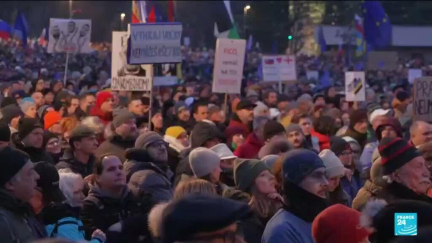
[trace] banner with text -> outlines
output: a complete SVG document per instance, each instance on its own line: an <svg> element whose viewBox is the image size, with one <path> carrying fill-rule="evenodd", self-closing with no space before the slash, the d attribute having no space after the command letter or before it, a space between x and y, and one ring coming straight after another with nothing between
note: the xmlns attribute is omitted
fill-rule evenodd
<svg viewBox="0 0 432 243"><path fill-rule="evenodd" d="M90 47L91 27L91 19L64 19L50 18L49 36L49 40L47 48L48 53L64 53L69 51L71 53L89 53L93 51Z"/></svg>
<svg viewBox="0 0 432 243"><path fill-rule="evenodd" d="M414 80L414 102L413 106L414 110L414 121L421 120L427 122L432 122L432 77L422 77Z"/></svg>
<svg viewBox="0 0 432 243"><path fill-rule="evenodd" d="M365 101L365 73L363 72L345 72L345 87L346 101Z"/></svg>
<svg viewBox="0 0 432 243"><path fill-rule="evenodd" d="M297 80L296 70L295 57L293 54L288 56L284 55L277 55L275 56L262 56L262 65L263 81L267 82L268 81L292 81Z"/></svg>
<svg viewBox="0 0 432 243"><path fill-rule="evenodd" d="M128 43L127 55L129 64L142 64L165 63L177 63L182 61L181 54L181 47L182 25L181 23L144 23L140 24L130 24L130 37Z"/></svg>
<svg viewBox="0 0 432 243"><path fill-rule="evenodd" d="M152 83L152 75L153 69L152 65L131 65L127 63L127 45L128 35L126 31L124 32L113 32L112 39L112 55L111 86L112 90L142 91L151 91Z"/></svg>
<svg viewBox="0 0 432 243"><path fill-rule="evenodd" d="M217 40L216 47L215 62L213 74L213 86L212 91L216 93L223 93L240 94L241 90L241 85L243 74L243 68L245 55L246 41L242 39L232 39L218 38Z"/></svg>

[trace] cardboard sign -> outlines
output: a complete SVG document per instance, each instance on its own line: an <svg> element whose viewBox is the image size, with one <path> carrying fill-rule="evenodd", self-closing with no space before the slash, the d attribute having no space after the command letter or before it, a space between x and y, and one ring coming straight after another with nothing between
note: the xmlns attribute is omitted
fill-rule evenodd
<svg viewBox="0 0 432 243"><path fill-rule="evenodd" d="M423 77L415 79L414 84L414 101L413 105L414 111L414 121L421 120L427 122L432 122L432 77Z"/></svg>
<svg viewBox="0 0 432 243"><path fill-rule="evenodd" d="M420 69L409 69L408 72L408 80L410 84L413 84L414 80L418 78L421 78L422 76L422 70Z"/></svg>
<svg viewBox="0 0 432 243"><path fill-rule="evenodd" d="M308 71L307 70L306 75L308 80L313 80L313 79L317 81L319 80L319 75L318 71L312 70Z"/></svg>
<svg viewBox="0 0 432 243"><path fill-rule="evenodd" d="M241 85L243 74L243 70L245 54L246 41L241 39L230 39L218 38L217 40L216 47L215 62L213 74L213 84L212 91L218 93L223 93L240 94L241 90Z"/></svg>
<svg viewBox="0 0 432 243"><path fill-rule="evenodd" d="M152 83L152 75L153 69L152 65L133 65L127 64L127 44L128 36L127 32L113 32L112 41L112 55L111 86L112 90L140 91L151 91Z"/></svg>
<svg viewBox="0 0 432 243"><path fill-rule="evenodd" d="M263 81L267 82L278 81L292 81L297 79L296 71L295 56L293 55L285 56L287 55L279 55L275 56L262 56L262 65Z"/></svg>
<svg viewBox="0 0 432 243"><path fill-rule="evenodd" d="M182 61L181 52L182 23L142 23L140 24L131 24L130 27L130 38L129 38L127 55L129 64L141 64L164 63L177 63Z"/></svg>
<svg viewBox="0 0 432 243"><path fill-rule="evenodd" d="M345 72L345 87L346 101L365 101L365 90L366 86L365 81L365 73L363 72Z"/></svg>
<svg viewBox="0 0 432 243"><path fill-rule="evenodd" d="M90 47L91 27L91 19L62 19L50 18L49 40L47 49L48 53L63 53L68 52L76 54L81 53L89 53L93 51Z"/></svg>
<svg viewBox="0 0 432 243"><path fill-rule="evenodd" d="M397 52L389 51L376 52L372 51L373 52L369 52L367 59L367 69L370 70L387 70L392 71L397 69L398 65L397 60L398 62L398 56Z"/></svg>

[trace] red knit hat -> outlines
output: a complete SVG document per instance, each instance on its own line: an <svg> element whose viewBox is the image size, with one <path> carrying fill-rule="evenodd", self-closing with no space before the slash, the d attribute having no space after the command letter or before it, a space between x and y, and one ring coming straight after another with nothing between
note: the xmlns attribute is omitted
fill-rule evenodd
<svg viewBox="0 0 432 243"><path fill-rule="evenodd" d="M60 114L56 111L48 111L44 117L44 129L47 130L47 129L61 120L61 118Z"/></svg>
<svg viewBox="0 0 432 243"><path fill-rule="evenodd" d="M316 243L357 243L359 242L372 233L364 228L360 227L360 219L361 213L342 204L337 204L329 207L316 216L312 224L312 234Z"/></svg>
<svg viewBox="0 0 432 243"><path fill-rule="evenodd" d="M108 99L113 98L113 94L112 96L111 92L105 91L101 92L99 92L96 97L96 107L100 108L103 103Z"/></svg>

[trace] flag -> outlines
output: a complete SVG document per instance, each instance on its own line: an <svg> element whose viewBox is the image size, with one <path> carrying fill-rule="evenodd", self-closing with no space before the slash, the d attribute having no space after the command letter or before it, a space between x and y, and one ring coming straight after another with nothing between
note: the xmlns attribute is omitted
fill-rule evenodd
<svg viewBox="0 0 432 243"><path fill-rule="evenodd" d="M320 79L321 88L323 88L331 86L330 75L329 71L328 70L324 70L322 75Z"/></svg>
<svg viewBox="0 0 432 243"><path fill-rule="evenodd" d="M237 28L234 23L234 27L229 31L228 38L231 39L240 39L240 37L238 33Z"/></svg>
<svg viewBox="0 0 432 243"><path fill-rule="evenodd" d="M272 48L272 54L277 54L277 41L273 41Z"/></svg>
<svg viewBox="0 0 432 243"><path fill-rule="evenodd" d="M246 49L247 51L251 51L253 46L253 39L252 35L250 35L247 42Z"/></svg>
<svg viewBox="0 0 432 243"><path fill-rule="evenodd" d="M5 22L1 20L0 21L0 39L4 39L7 40L10 36L11 30L11 26Z"/></svg>
<svg viewBox="0 0 432 243"><path fill-rule="evenodd" d="M324 27L320 26L318 32L318 44L320 45L321 53L325 52L327 50L327 46L324 35L323 28Z"/></svg>
<svg viewBox="0 0 432 243"><path fill-rule="evenodd" d="M47 28L43 28L43 29L38 39L39 46L40 45L45 46L47 44L47 40L45 39L47 30Z"/></svg>
<svg viewBox="0 0 432 243"><path fill-rule="evenodd" d="M147 18L146 6L146 2L145 1L135 0L133 1L132 2L132 23L145 23Z"/></svg>
<svg viewBox="0 0 432 243"><path fill-rule="evenodd" d="M219 32L218 29L217 23L215 23L214 28L214 36L217 38L228 38L229 32L230 34L230 29L227 30L223 32Z"/></svg>
<svg viewBox="0 0 432 243"><path fill-rule="evenodd" d="M151 9L151 10L147 18L147 22L150 23L155 23L156 21L155 7L153 5Z"/></svg>
<svg viewBox="0 0 432 243"><path fill-rule="evenodd" d="M364 23L364 36L366 41L373 49L386 47L391 43L391 39L392 27L390 21L379 1L364 1L363 6L362 4Z"/></svg>
<svg viewBox="0 0 432 243"><path fill-rule="evenodd" d="M28 24L26 19L24 15L20 12L18 12L17 17L15 22L14 31L14 36L21 40L22 45L25 46L27 45L27 37L29 32L28 29Z"/></svg>
<svg viewBox="0 0 432 243"><path fill-rule="evenodd" d="M231 23L234 23L234 19L231 11L230 2L229 0L224 0L223 2L225 6L227 12L230 19Z"/></svg>
<svg viewBox="0 0 432 243"><path fill-rule="evenodd" d="M355 23L356 35L356 47L357 45L356 53L356 57L360 57L360 56L364 55L364 54L366 50L366 43L364 39L364 35L363 20L361 17L356 14L355 17Z"/></svg>
<svg viewBox="0 0 432 243"><path fill-rule="evenodd" d="M170 22L174 22L174 2L173 0L169 0L168 3L168 21Z"/></svg>

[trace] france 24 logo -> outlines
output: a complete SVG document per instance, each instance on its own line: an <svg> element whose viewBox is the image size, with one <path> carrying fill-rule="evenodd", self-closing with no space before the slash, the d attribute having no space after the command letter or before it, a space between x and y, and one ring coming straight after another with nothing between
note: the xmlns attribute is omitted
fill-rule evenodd
<svg viewBox="0 0 432 243"><path fill-rule="evenodd" d="M417 213L395 213L394 218L395 237L396 236L416 236L417 234Z"/></svg>

